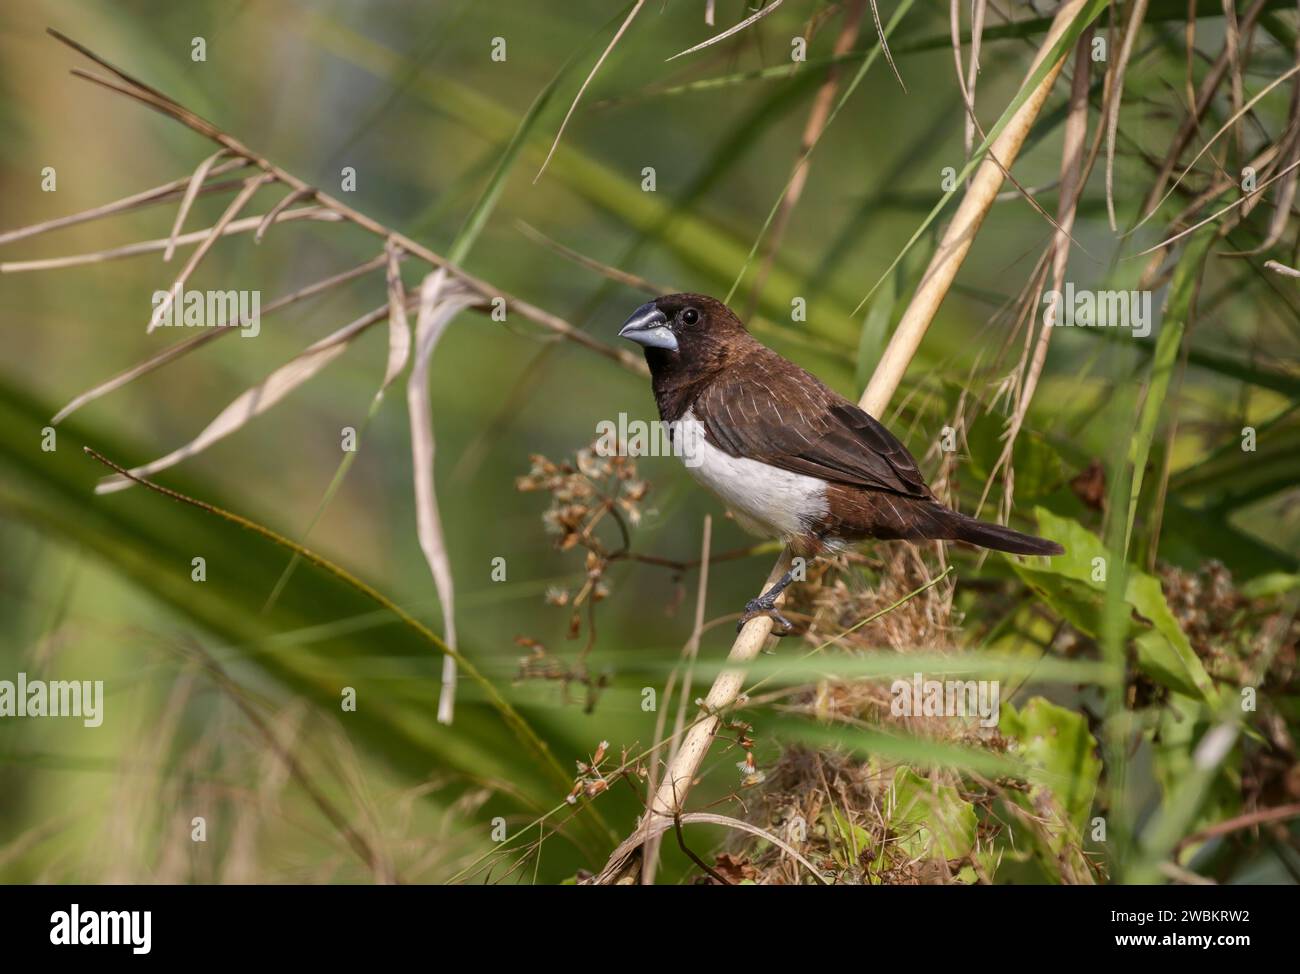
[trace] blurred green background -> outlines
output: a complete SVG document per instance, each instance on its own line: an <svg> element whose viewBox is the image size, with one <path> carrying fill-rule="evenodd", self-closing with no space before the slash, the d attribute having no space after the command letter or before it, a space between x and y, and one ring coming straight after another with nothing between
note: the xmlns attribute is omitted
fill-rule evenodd
<svg viewBox="0 0 1300 974"><path fill-rule="evenodd" d="M0 879L7 881L368 881L374 877L241 707L252 708L299 756L303 777L410 881L445 881L491 847L497 815L514 830L562 801L567 788L512 736L470 681L462 680L455 726L436 725L438 653L344 584L300 564L273 609L262 608L290 556L246 531L139 489L96 497L100 467L79 451L87 443L125 464L146 462L190 440L229 401L315 340L386 301L382 271L266 319L257 338L227 337L101 399L59 426L57 453L40 452L41 427L70 398L177 339L166 328L146 336L151 297L176 271L153 254L74 268L0 275L0 551L0 672L106 681L106 721L93 732L72 721L0 721ZM175 122L68 75L84 61L43 33L53 26L207 118L290 172L445 254L535 100L557 79L464 266L471 272L612 344L619 324L645 295L570 261L520 230L521 221L576 251L671 288L726 295L787 179L838 28L833 4L791 2L734 40L668 63L665 58L710 36L699 2L649 3L587 89L544 176L533 179L577 88L628 8L599 2L36 2L8 4L0 15L0 231L74 213L188 174L213 147ZM432 359L438 499L453 567L460 646L546 740L566 774L604 740L637 751L652 744L656 714L642 710L642 687L659 686L690 632L696 577L645 564L616 564L588 666L612 680L591 713L552 683L514 683L524 635L572 661L567 611L545 604L546 589L581 584L581 554L556 552L540 523L546 497L515 491L533 453L559 460L592 440L600 419L655 417L647 381L514 315L503 325L471 312L457 318ZM758 336L856 399L935 242L932 226L865 310L854 312L937 200L942 169L965 160L945 4L915 4L890 42L907 90L877 61L823 137L751 323ZM1255 262L1210 260L1179 407L1159 555L1190 570L1218 557L1240 580L1296 571L1297 299L1293 279L1264 279ZM382 324L273 410L158 480L302 539L340 462L340 429L363 424L388 354ZM964 387L987 405L1024 339L1000 308L1016 297L1053 233L1049 223L1014 196L995 205L888 418L931 475L940 467L935 444ZM1076 328L1055 336L1024 442L1050 444L1049 471L1026 474L1015 503L1098 524L1067 486L1092 461L1121 451L1154 342ZM408 420L398 386L363 433L356 461L307 542L442 632L436 596L415 535ZM381 241L351 226L301 221L219 242L189 286L261 290L263 302L375 256ZM1145 57L1130 66L1115 185L1123 217L1133 218L1176 119L1157 105L1181 79L1179 24L1155 22ZM672 459L644 458L639 470L653 484L634 550L679 561L697 557L704 514L714 513L714 551L751 543ZM599 864L636 815L637 795L621 783L509 880L559 881ZM1135 287L1145 261L1124 259L1106 221L1100 167L1080 208L1069 277L1082 287ZM173 203L3 246L3 262L86 252L168 235ZM990 126L1015 93L1043 31L1042 24L985 43L978 93L981 121ZM1177 479L1236 446L1242 426L1273 424L1290 447L1244 487L1240 470L1197 484ZM1054 211L1065 86L1059 82L1015 174ZM757 591L771 554L714 566L707 617L733 612ZM989 471L970 448L950 473L969 510ZM1010 585L1007 568L960 553L959 577ZM809 65L768 78L745 74L789 64L790 37L810 33ZM185 227L211 226L229 197L200 197ZM1281 46L1255 61L1254 89L1289 66ZM700 656L717 661L730 645L730 623L706 631ZM1155 221L1124 245L1126 255L1162 239ZM1213 53L1223 27L1206 19L1197 45ZM1286 96L1260 104L1261 117L1284 124ZM678 877L689 865L668 842L666 876ZM339 712L340 687L357 689L357 713ZM222 666L228 685L195 662L198 650ZM342 167L356 167L356 192L338 192ZM792 298L807 299L807 324L789 320ZM723 0L718 29L748 11ZM739 74L731 83L681 91L675 86ZM192 557L206 557L208 581L190 581ZM700 794L724 795L733 787L716 774ZM708 767L731 766L740 755L717 748ZM190 842L195 816L207 819L208 842ZM781 748L770 733L759 743L760 764ZM57 192L41 191L43 168L57 170ZM206 62L191 61L192 38L206 40ZM506 61L491 60L492 38L506 38ZM656 191L641 190L644 166L655 167ZM266 191L249 210L262 213L280 194ZM496 557L506 558L507 581L490 579ZM958 594L978 630L981 606ZM856 49L876 41L868 19ZM753 268L734 302L746 306Z"/></svg>

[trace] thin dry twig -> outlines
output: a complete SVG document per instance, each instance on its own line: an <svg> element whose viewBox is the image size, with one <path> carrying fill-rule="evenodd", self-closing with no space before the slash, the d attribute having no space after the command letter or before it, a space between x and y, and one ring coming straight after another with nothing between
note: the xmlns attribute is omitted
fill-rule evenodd
<svg viewBox="0 0 1300 974"><path fill-rule="evenodd" d="M965 119L964 136L965 158L970 159L973 150L976 119L974 113L975 94L980 67L979 59L987 0L972 0L971 25L971 45L966 82L966 96L970 106L970 115Z"/></svg>
<svg viewBox="0 0 1300 974"><path fill-rule="evenodd" d="M1063 142L1060 170L1060 189L1058 201L1058 221L1061 227L1052 243L1052 287L1059 293L1063 285L1072 242L1070 232L1074 224L1078 205L1090 168L1084 157L1087 123L1091 31L1084 31L1076 46L1074 73ZM1001 469L1009 470L1015 444L1041 377L1052 335L1058 322L1045 314L1014 412L1005 432L1003 447L986 484L985 493ZM1008 476L1004 511L1011 506L1012 482ZM1030 291L1033 308L1038 307L1039 286Z"/></svg>
<svg viewBox="0 0 1300 974"><path fill-rule="evenodd" d="M1300 159L1298 159L1270 178L1258 184L1255 191L1239 198L1207 217L1153 246L1132 255L1129 259L1138 258L1162 249L1190 234L1249 201L1269 186L1300 168Z"/></svg>
<svg viewBox="0 0 1300 974"><path fill-rule="evenodd" d="M909 306L903 315L863 395L862 407L873 415L880 415L897 387L923 336L966 256L982 221L992 204L1003 181L1003 170L1014 162L1064 63L1063 58L1056 62L1006 125L990 148L989 155L979 166L918 287ZM1027 77L1031 77L1083 6L1082 0L1072 0L1060 8L1049 33L1030 67Z"/></svg>
<svg viewBox="0 0 1300 974"><path fill-rule="evenodd" d="M829 880L795 848L775 834L750 822L710 812L679 812L670 816L657 818L643 831L636 832L617 847L610 857L610 863L625 864L650 836L661 834L677 824L702 824L722 826L746 833L768 841L793 858L801 865L822 885L829 885Z"/></svg>
<svg viewBox="0 0 1300 974"><path fill-rule="evenodd" d="M870 5L875 26L885 58L904 93L907 94L907 88L892 57L880 18L876 0L870 0Z"/></svg>
<svg viewBox="0 0 1300 974"><path fill-rule="evenodd" d="M282 198L263 218L254 235L254 243L260 243L265 233L281 216L288 207L301 200L314 198L315 194L314 188L294 188Z"/></svg>
<svg viewBox="0 0 1300 974"><path fill-rule="evenodd" d="M1142 213L1148 214L1155 209L1167 182L1192 137L1199 127L1200 120L1207 110L1218 90L1229 64L1229 53L1225 47L1216 58L1207 72L1186 117L1176 133L1159 171L1141 208ZM1253 31L1256 22L1263 11L1267 0L1255 0L1239 23L1239 28L1243 33Z"/></svg>
<svg viewBox="0 0 1300 974"><path fill-rule="evenodd" d="M366 314L311 345L257 384L239 395L190 442L160 458L131 470L131 477L116 475L105 479L96 486L96 493L111 493L130 487L134 478L145 477L169 468L198 453L241 428L254 418L264 413L343 354L355 338L371 326L388 318L389 308L385 305Z"/></svg>
<svg viewBox="0 0 1300 974"><path fill-rule="evenodd" d="M1243 829L1284 821L1291 818L1300 817L1300 802L1296 802L1243 814L1207 827L1180 840L1174 848L1175 858L1184 848Z"/></svg>
<svg viewBox="0 0 1300 974"><path fill-rule="evenodd" d="M1266 86L1245 104L1232 113L1220 128L1216 131L1171 184L1169 188L1157 202L1152 210L1138 222L1126 236L1131 234L1147 222L1165 201L1175 192L1199 161L1221 136L1231 128L1264 97L1280 84L1300 73L1300 62Z"/></svg>
<svg viewBox="0 0 1300 974"><path fill-rule="evenodd" d="M963 76L960 54L960 42L958 0L950 0L950 27L957 79L966 114L966 119L983 140L987 140L988 136L976 115L974 101ZM1032 192L1020 183L1007 166L1003 165L991 147L985 156L998 166L1004 179L1012 183L1015 189L1014 194L1024 199L1040 215L1050 223L1058 233L1069 237L1070 242L1086 253L1082 245L1069 236L1069 232L1039 204ZM965 185L969 188L970 178ZM995 200L1001 198L999 193Z"/></svg>
<svg viewBox="0 0 1300 974"><path fill-rule="evenodd" d="M151 333L169 313L184 289L185 284L214 244L223 234L227 226L232 222L255 193L266 183L275 179L271 174L262 174L248 178L243 187L189 258L186 264L176 278L165 299L156 307L147 327L147 333ZM168 248L174 248L175 238L174 232L168 243ZM163 253L166 260L168 251Z"/></svg>
<svg viewBox="0 0 1300 974"><path fill-rule="evenodd" d="M524 221L518 220L515 225L525 237L551 250L561 256L612 281L622 284L630 288L656 296L672 293L677 289L670 286L658 284L638 275L611 266L577 251L555 240Z"/></svg>
<svg viewBox="0 0 1300 974"><path fill-rule="evenodd" d="M1225 28L1224 49L1228 56L1229 87L1230 101L1234 116L1239 120L1241 115L1241 106L1244 99L1244 86L1242 76L1241 53L1241 33L1235 6L1235 0L1222 0ZM1245 156L1244 141L1244 134L1240 125L1236 123L1234 135L1236 158L1239 162Z"/></svg>

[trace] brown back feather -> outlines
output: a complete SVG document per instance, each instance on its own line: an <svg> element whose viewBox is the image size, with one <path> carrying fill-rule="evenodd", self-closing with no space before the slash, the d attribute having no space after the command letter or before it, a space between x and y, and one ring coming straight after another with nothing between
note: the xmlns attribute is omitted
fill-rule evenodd
<svg viewBox="0 0 1300 974"><path fill-rule="evenodd" d="M820 382L817 378L754 340L745 355L704 386L692 405L696 418L704 425L708 441L731 455L757 460L783 469L840 484L886 491L919 499L932 497L915 461L902 443L870 415Z"/></svg>

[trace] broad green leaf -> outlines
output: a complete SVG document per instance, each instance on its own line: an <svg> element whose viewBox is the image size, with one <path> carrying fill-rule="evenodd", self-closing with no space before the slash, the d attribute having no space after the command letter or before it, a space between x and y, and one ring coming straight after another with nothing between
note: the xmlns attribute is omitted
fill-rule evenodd
<svg viewBox="0 0 1300 974"><path fill-rule="evenodd" d="M1300 574L1292 573L1275 572L1260 576L1241 586L1240 591L1242 595L1252 599L1280 595L1300 588Z"/></svg>
<svg viewBox="0 0 1300 974"><path fill-rule="evenodd" d="M1078 851L1082 846L1097 789L1102 763L1097 755L1098 743L1089 731L1084 715L1035 696L1020 710L1008 705L1003 705L1000 731L1016 743L1012 749L1020 759L1050 774L1051 784L1033 783L1027 793L1012 793L1011 798L1035 818L1040 827L1028 830L1041 862L1050 875L1062 878L1062 856L1070 855L1069 866L1075 880L1082 881L1092 876L1087 864Z"/></svg>
<svg viewBox="0 0 1300 974"><path fill-rule="evenodd" d="M1004 735L1017 741L1019 754L1029 765L1049 771L1063 785L1049 787L1075 829L1082 832L1086 826L1100 775L1101 763L1096 753L1098 744L1090 732L1084 714L1052 703L1041 697L1034 697L1018 711L1012 705L1003 705L999 728Z"/></svg>
<svg viewBox="0 0 1300 974"><path fill-rule="evenodd" d="M1194 773L1194 748L1211 725L1197 700L1178 694L1172 694L1160 714L1157 726L1151 735L1152 764L1166 803L1172 801L1180 784ZM1198 821L1198 827L1229 818L1238 813L1241 805L1240 789L1228 776L1220 775L1210 787L1209 799ZM1226 760L1229 771L1235 771L1240 765L1240 753L1236 752Z"/></svg>
<svg viewBox="0 0 1300 974"><path fill-rule="evenodd" d="M893 811L887 815L891 831L902 838L902 845L910 855L934 857L951 860L963 857L973 849L976 837L977 821L974 807L962 798L954 786L935 782L918 775L909 768L901 767L895 770L887 805Z"/></svg>
<svg viewBox="0 0 1300 974"><path fill-rule="evenodd" d="M1036 509L1040 533L1065 545L1066 553L1048 560L1012 561L1014 571L1072 625L1094 638L1101 638L1108 575L1112 569L1110 555L1100 539L1074 520L1057 516L1043 508ZM1139 618L1129 618L1128 635L1139 640L1138 666L1163 685L1212 703L1218 698L1213 684L1169 608L1157 578L1130 566L1123 600Z"/></svg>
<svg viewBox="0 0 1300 974"><path fill-rule="evenodd" d="M824 826L831 849L831 855L841 868L848 869L857 866L861 854L871 851L873 845L869 833L861 826L851 823L845 814L833 805L826 811Z"/></svg>

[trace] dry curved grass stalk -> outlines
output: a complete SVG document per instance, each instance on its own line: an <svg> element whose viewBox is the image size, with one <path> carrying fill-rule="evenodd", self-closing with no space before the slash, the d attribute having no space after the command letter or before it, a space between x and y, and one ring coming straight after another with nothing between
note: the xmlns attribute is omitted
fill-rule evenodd
<svg viewBox="0 0 1300 974"><path fill-rule="evenodd" d="M700 577L698 582L694 621L691 634L682 652L685 666L672 735L669 739L668 764L672 763L681 739L687 717L687 703L691 699L693 671L703 631L711 552L712 519L710 515L704 515L700 561ZM658 864L659 835L646 841L641 878L642 885L652 885ZM678 670L675 666L671 673L663 695L664 707L660 709L653 739L660 740ZM657 748L651 755L648 783L650 793L657 791L658 777Z"/></svg>
<svg viewBox="0 0 1300 974"><path fill-rule="evenodd" d="M400 272L401 249L390 241L385 248L386 280L388 295L389 350L385 373L382 383L375 396L376 401L382 398L387 389L405 367L410 356L412 341L411 331L406 312L406 295Z"/></svg>
<svg viewBox="0 0 1300 974"><path fill-rule="evenodd" d="M227 149L221 148L200 163L193 173L179 205L172 229L171 237L163 255L164 262L170 262L176 246L176 239L180 234L187 216L200 188L205 181L213 166L230 153Z"/></svg>
<svg viewBox="0 0 1300 974"><path fill-rule="evenodd" d="M1204 226L1215 221L1220 217L1242 206L1253 199L1257 199L1259 193L1277 181L1300 169L1300 159L1297 159L1270 178L1259 183L1256 190L1233 201L1210 215L1179 232L1170 236L1153 246L1134 254L1132 258L1141 257L1163 249L1194 232Z"/></svg>
<svg viewBox="0 0 1300 974"><path fill-rule="evenodd" d="M0 262L0 274L62 269L104 262L164 250L170 238L160 238L89 253L23 261ZM277 218L280 223L302 220L329 222L342 222L344 217L323 207L309 206L285 211ZM265 215L233 220L222 229L221 236L230 236L254 230L265 220ZM214 236L213 227L180 235L175 241L178 246L200 243ZM14 234L23 233L31 228L24 228ZM49 230L55 227L44 224Z"/></svg>
<svg viewBox="0 0 1300 974"><path fill-rule="evenodd" d="M184 193L193 177L183 177L98 207L0 234L0 246L51 231L159 203L167 202ZM248 166L247 159L234 159L213 168L208 172L208 179ZM239 185L239 179L222 183L207 183L198 190L199 195L225 191Z"/></svg>
<svg viewBox="0 0 1300 974"><path fill-rule="evenodd" d="M308 188L304 189L293 189L288 193L263 217L262 221L258 226L254 235L254 243L260 243L267 230L275 223L289 206L302 199L309 199L315 196L315 189Z"/></svg>
<svg viewBox="0 0 1300 974"><path fill-rule="evenodd" d="M974 144L975 124L976 120L973 114L973 108L980 66L979 59L987 4L987 0L972 0L971 27L971 46L966 83L966 88L972 107L972 115L965 120L964 137L965 158L970 158Z"/></svg>
<svg viewBox="0 0 1300 974"><path fill-rule="evenodd" d="M821 885L829 885L829 881L796 849L778 836L749 822L715 813L691 812L655 819L645 833L638 832L624 841L611 855L611 862L617 860L623 865L633 857L646 839L656 837L680 824L704 824L722 826L752 835L768 841L801 864Z"/></svg>
<svg viewBox="0 0 1300 974"><path fill-rule="evenodd" d="M223 234L226 228L238 215L256 192L264 185L274 179L272 175L266 173L249 178L221 216L200 242L169 290L166 298L157 305L148 324L147 332L151 333L171 311L176 301L184 290L185 284L214 244ZM164 261L168 260L175 245L175 227L164 253Z"/></svg>
<svg viewBox="0 0 1300 974"><path fill-rule="evenodd" d="M880 20L878 6L876 0L870 0L873 21L885 58L904 93L908 91L889 50L886 36Z"/></svg>
<svg viewBox="0 0 1300 974"><path fill-rule="evenodd" d="M761 7L758 11L724 31L692 47L682 51L666 59L670 61L693 53L718 43L748 27L759 20L769 15L782 5L783 0L771 0L771 2Z"/></svg>
<svg viewBox="0 0 1300 974"><path fill-rule="evenodd" d="M1230 55L1226 45L1213 63L1203 79L1188 114L1177 131L1150 191L1139 210L1148 214L1155 210L1162 195L1166 184L1176 165L1199 126L1201 117L1205 114L1229 67ZM1238 23L1238 30L1242 33L1252 32L1264 9L1267 0L1255 0Z"/></svg>
<svg viewBox="0 0 1300 974"><path fill-rule="evenodd" d="M574 97L558 129L552 144L533 181L535 185L544 173L561 141L565 130L582 97L603 64L645 4L646 0L636 0L628 15L616 32L593 66Z"/></svg>
<svg viewBox="0 0 1300 974"><path fill-rule="evenodd" d="M451 320L475 299L457 286L447 288L445 269L427 275L421 287L412 370L407 389L418 535L421 548L434 580L443 617L444 639L453 650L458 650L454 616L454 595L452 575L434 489L433 466L435 448L429 388L429 367L435 346ZM446 654L443 661L442 680L438 709L438 721L448 725L452 722L457 667L455 657Z"/></svg>
<svg viewBox="0 0 1300 974"><path fill-rule="evenodd" d="M311 345L259 383L243 392L218 414L200 434L188 443L160 458L131 470L132 476L147 477L176 465L241 428L250 420L265 412L344 353L355 338L367 329L388 317L389 309L385 305L364 315ZM132 479L121 475L112 475L96 485L96 493L112 493L132 486Z"/></svg>
<svg viewBox="0 0 1300 974"><path fill-rule="evenodd" d="M975 109L974 98L963 75L960 51L958 0L950 0L950 28L956 71L956 76L965 111L966 123L986 141L989 135L979 123ZM999 166L1003 179L1012 183L1015 191L1009 193L1010 198L1021 197L1037 212L1052 225L1059 235L1064 235L1073 244L1084 250L1082 246L1069 235L1069 230L1049 214L1036 199L1033 192L1019 182L1006 166L1002 165L991 146L986 157ZM1000 193L995 196L995 202L1004 197ZM966 185L971 185L968 178ZM970 153L967 149L967 159Z"/></svg>
<svg viewBox="0 0 1300 974"><path fill-rule="evenodd" d="M1197 163L1222 135L1235 125L1253 107L1276 87L1300 72L1300 62L1261 89L1261 90L1245 104L1231 114L1219 129L1207 140L1201 150L1196 154L1157 202L1154 209L1139 221L1125 236L1130 235L1147 222L1158 208L1175 192Z"/></svg>
<svg viewBox="0 0 1300 974"><path fill-rule="evenodd" d="M1084 31L1076 46L1074 74L1063 143L1059 184L1058 219L1059 229L1050 248L1052 287L1059 292L1063 285L1072 242L1070 232L1073 227L1080 198L1091 169L1092 159L1084 159L1084 149L1087 127L1091 31ZM1001 513L1008 515L1014 490L1010 467L1015 444L1042 374L1056 321L1045 320L1040 328L1011 419L1004 435L1004 446L988 477L980 502L981 506L999 472L1005 468L1008 472ZM1029 294L1032 300L1026 303L1026 309L1036 309L1046 264L1042 263ZM1026 335L1033 335L1032 323Z"/></svg>
<svg viewBox="0 0 1300 974"><path fill-rule="evenodd" d="M945 232L914 296L883 355L859 404L868 412L880 416L897 388L931 321L965 258L982 221L995 199L1003 180L1003 168L1014 162L1064 63L1063 58L1056 62L1010 120L988 151L991 157L981 163L957 211ZM1030 78L1084 5L1082 0L1073 0L1058 11L1052 27L1027 73Z"/></svg>
<svg viewBox="0 0 1300 974"><path fill-rule="evenodd" d="M1114 209L1113 174L1116 135L1123 92L1124 76L1139 31L1146 12L1148 0L1135 0L1130 12L1130 16L1124 35L1121 49L1112 78L1107 109L1106 130L1107 134L1105 175L1107 212L1112 233L1118 231Z"/></svg>

